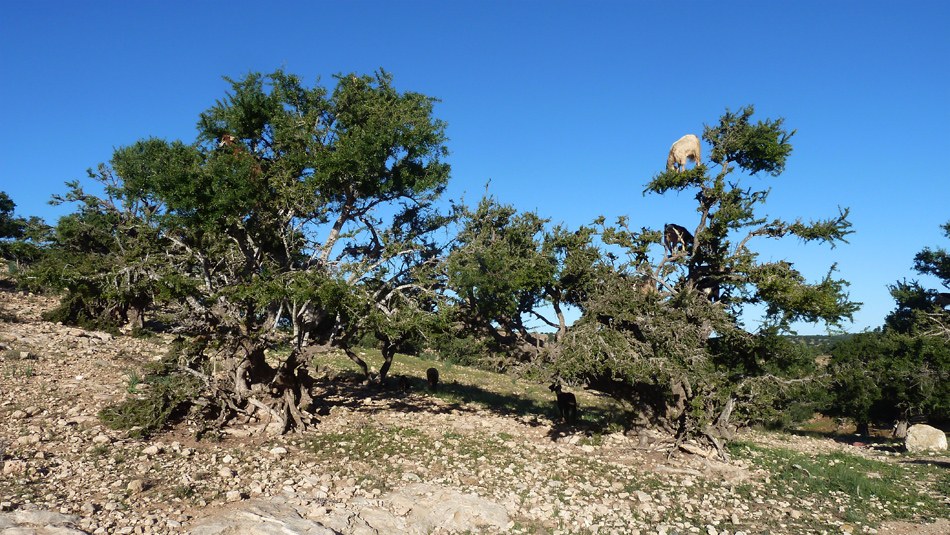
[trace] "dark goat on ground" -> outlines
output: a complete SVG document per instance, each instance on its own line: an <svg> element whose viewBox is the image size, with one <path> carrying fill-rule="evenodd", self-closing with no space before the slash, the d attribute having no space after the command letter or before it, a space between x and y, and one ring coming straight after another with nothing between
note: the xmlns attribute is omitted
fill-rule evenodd
<svg viewBox="0 0 950 535"><path fill-rule="evenodd" d="M563 393L560 384L554 383L549 387L551 391L555 392L557 399L557 403L562 423L572 422L576 420L577 414L577 403L575 395L572 393Z"/></svg>
<svg viewBox="0 0 950 535"><path fill-rule="evenodd" d="M439 371L435 368L429 368L426 373L429 384L431 389L434 390L436 389L439 381Z"/></svg>

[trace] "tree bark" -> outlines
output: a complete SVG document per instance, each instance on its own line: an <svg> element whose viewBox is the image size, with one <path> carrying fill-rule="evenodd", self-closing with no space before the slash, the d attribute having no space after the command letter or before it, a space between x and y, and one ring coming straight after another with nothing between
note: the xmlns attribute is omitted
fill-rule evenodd
<svg viewBox="0 0 950 535"><path fill-rule="evenodd" d="M906 439L909 423L907 420L899 420L895 425L893 431L893 437L899 439Z"/></svg>

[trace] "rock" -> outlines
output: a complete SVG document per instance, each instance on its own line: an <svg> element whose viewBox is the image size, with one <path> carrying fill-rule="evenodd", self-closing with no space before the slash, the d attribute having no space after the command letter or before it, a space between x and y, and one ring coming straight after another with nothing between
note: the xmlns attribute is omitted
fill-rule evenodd
<svg viewBox="0 0 950 535"><path fill-rule="evenodd" d="M20 475L25 473L27 469L27 463L21 460L9 460L4 462L3 469L3 475Z"/></svg>
<svg viewBox="0 0 950 535"><path fill-rule="evenodd" d="M908 452L939 451L947 450L948 446L946 435L940 430L928 425L918 424L910 427L907 432L907 436L905 440L905 446Z"/></svg>
<svg viewBox="0 0 950 535"><path fill-rule="evenodd" d="M238 508L196 522L187 533L191 535L237 535L249 533L283 535L336 535L332 530L314 521L302 518L295 508L277 499L270 501L254 500L243 504Z"/></svg>
<svg viewBox="0 0 950 535"><path fill-rule="evenodd" d="M150 445L142 450L142 453L145 455L151 456L159 454L161 452L161 448L156 445Z"/></svg>
<svg viewBox="0 0 950 535"><path fill-rule="evenodd" d="M144 489L144 483L142 479L137 479L132 481L128 484L127 489L130 493L135 494L141 493Z"/></svg>
<svg viewBox="0 0 950 535"><path fill-rule="evenodd" d="M464 494L453 489L425 484L413 484L377 499L354 499L331 509L324 506L312 507L307 510L308 518L302 518L296 508L286 498L276 497L266 500L251 500L229 510L198 521L188 533L192 535L233 535L244 533L299 535L403 535L422 535L439 532L462 532L478 530L494 533L505 532L511 527L506 509L501 505L473 494ZM226 495L229 502L241 499L239 492L231 491Z"/></svg>
<svg viewBox="0 0 950 535"><path fill-rule="evenodd" d="M271 449L269 452L272 455L279 457L288 453L288 451L286 448L278 446Z"/></svg>
<svg viewBox="0 0 950 535"><path fill-rule="evenodd" d="M462 532L476 528L490 528L490 531L506 531L509 527L507 510L501 505L473 494L463 494L454 490L425 484L412 484L392 494L388 501L394 502L399 501L412 504L407 520L410 534L424 534L441 531L455 531Z"/></svg>
<svg viewBox="0 0 950 535"><path fill-rule="evenodd" d="M54 512L42 510L21 510L10 513L0 513L0 533L39 535L87 535L86 531L74 528L80 522L80 518L74 515L66 515Z"/></svg>

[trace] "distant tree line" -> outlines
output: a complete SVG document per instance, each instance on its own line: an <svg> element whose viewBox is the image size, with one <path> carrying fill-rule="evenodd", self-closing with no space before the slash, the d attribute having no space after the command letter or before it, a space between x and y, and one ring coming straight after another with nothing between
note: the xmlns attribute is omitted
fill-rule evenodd
<svg viewBox="0 0 950 535"><path fill-rule="evenodd" d="M831 266L825 277L811 283L788 261L761 261L753 246L765 239L795 238L837 246L851 232L847 208L827 220L788 221L759 214L770 192L758 181L780 176L793 149L782 119L753 121L753 106L729 111L702 130L712 163L660 171L645 183L643 195L688 194L697 208L683 244L667 248L663 229L635 225L628 217L598 218L579 228L568 228L485 195L475 207L442 199L450 174L445 123L433 116L436 98L395 88L390 73L337 75L333 87L305 86L299 77L280 71L227 80L231 90L198 118L198 136L190 143L149 138L116 150L110 161L87 173L105 195L86 194L79 181L67 182L68 192L51 200L77 206L53 227L12 217L12 200L0 198L3 256L17 265L18 284L62 295L61 305L48 318L97 329L168 330L183 336L172 355L152 373L178 379L179 389L161 388L163 414L170 417L189 404L212 428L256 411L267 411L281 423L275 433L312 426L309 363L323 351L342 350L362 369L368 385L384 385L395 352L438 354L440 358L601 390L622 403L626 427L652 426L723 449L740 426L804 418L832 404L817 394L833 383L838 401L848 394L842 385L858 388L860 366L871 365L863 352L847 358L846 345L871 336L938 336L946 316L911 296L934 296L906 284L894 289L907 312L893 317L883 332L842 341L828 369L817 363L813 350L786 337L795 321L820 322L836 329L857 310ZM947 360L909 358L905 374L946 373ZM907 415L936 409L936 389L922 388ZM380 349L383 359L374 373L355 348L370 344ZM754 305L764 309L760 327L750 331L741 318ZM137 412L134 402L104 415L116 422ZM942 257L923 256L920 269L937 269ZM580 311L580 319L569 326L564 315L569 306ZM842 415L865 418L853 410L835 402ZM866 419L879 417L869 404Z"/></svg>
<svg viewBox="0 0 950 535"><path fill-rule="evenodd" d="M888 287L897 307L884 320L884 325L871 332L860 333L831 345L829 369L832 378L829 401L825 412L830 415L850 418L857 423L859 433L867 434L871 424L893 425L896 437L905 437L908 425L915 420L943 423L950 421L950 313L946 309L950 301L950 256L944 248L931 249L926 247L914 257L914 268L916 273L934 275L945 291L924 287L917 281L899 281ZM950 221L942 226L945 237L950 238Z"/></svg>

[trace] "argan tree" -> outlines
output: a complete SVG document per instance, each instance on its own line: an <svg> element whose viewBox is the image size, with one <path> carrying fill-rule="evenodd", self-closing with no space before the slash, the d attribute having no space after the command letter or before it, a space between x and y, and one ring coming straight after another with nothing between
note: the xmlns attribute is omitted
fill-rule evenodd
<svg viewBox="0 0 950 535"><path fill-rule="evenodd" d="M232 90L199 117L197 138L192 144L149 138L119 149L97 175L115 185L109 191L139 224L153 230L162 249L161 266L139 266L155 289L153 296L179 307L178 328L207 339L221 361L215 371L198 358L184 371L201 378L220 410L218 424L234 414L262 410L277 418L276 431L307 427L309 416L298 408L308 402L306 362L315 352L336 348L345 351L369 375L369 368L350 347L367 335L378 338L386 358L379 372L384 377L397 347L414 337L432 304L432 278L426 273L447 239L441 231L449 220L433 208L449 178L444 122L433 117L434 99L418 93L396 91L389 73L337 76L333 91L320 86L306 87L297 76L280 71L265 75L254 73L229 82ZM266 349L288 349L267 358Z"/></svg>
<svg viewBox="0 0 950 535"><path fill-rule="evenodd" d="M21 284L36 289L51 290L65 294L59 306L45 315L46 319L97 329L112 331L125 324L137 330L144 326L145 315L161 288L157 283L158 275L164 268L163 240L156 228L145 223L151 214L148 207L139 202L120 203L115 178L105 167L101 166L98 172L89 171L89 177L102 185L106 193L103 197L87 194L77 181L66 183L70 190L65 196L54 195L51 204L74 203L78 205L75 212L61 218L49 232L41 258L19 277Z"/></svg>
<svg viewBox="0 0 950 535"><path fill-rule="evenodd" d="M798 321L825 322L835 327L857 309L844 292L845 282L828 276L811 284L787 261L760 261L753 247L758 239L795 237L803 241L819 241L835 246L850 232L846 209L830 219L807 223L758 215L770 192L745 185L761 175L779 177L792 150L782 119L751 122L752 106L733 112L727 111L716 126L705 126L703 138L711 147L712 168L704 164L683 172L659 172L646 186L644 194L691 193L696 202L696 219L676 222L687 227L694 239L672 253L661 252L662 230L632 228L625 217L609 226L602 217L596 223L609 265L598 268L600 280L580 303L584 314L548 357L553 372L610 393L637 408L642 424L659 426L673 432L679 442L694 437L715 445L724 456L723 442L731 438L737 424L765 419L784 403L799 396L802 385L812 378L813 361L776 336ZM747 329L743 315L754 305L763 306L762 324L755 332Z"/></svg>
<svg viewBox="0 0 950 535"><path fill-rule="evenodd" d="M599 258L599 251L582 247L589 239L590 230L570 232L560 225L550 226L549 221L532 212L518 212L513 206L500 204L494 197L484 197L475 210L465 209L461 228L443 268L449 295L456 298L451 307L454 332L476 343L484 351L499 355L495 368L505 368L517 363L533 360L551 344L557 344L568 331L564 307L577 304L585 283L593 282L589 271Z"/></svg>

